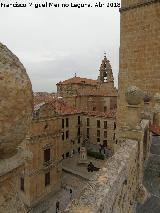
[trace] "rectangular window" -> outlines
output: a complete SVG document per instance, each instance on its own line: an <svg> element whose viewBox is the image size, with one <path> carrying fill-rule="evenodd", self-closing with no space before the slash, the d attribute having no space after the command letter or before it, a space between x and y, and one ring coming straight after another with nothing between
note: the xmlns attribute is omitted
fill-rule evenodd
<svg viewBox="0 0 160 213"><path fill-rule="evenodd" d="M66 118L66 127L69 127L69 118Z"/></svg>
<svg viewBox="0 0 160 213"><path fill-rule="evenodd" d="M107 131L104 131L104 138L107 138Z"/></svg>
<svg viewBox="0 0 160 213"><path fill-rule="evenodd" d="M99 143L100 142L100 138L97 138L97 142Z"/></svg>
<svg viewBox="0 0 160 213"><path fill-rule="evenodd" d="M70 138L69 137L69 131L66 131L66 139Z"/></svg>
<svg viewBox="0 0 160 213"><path fill-rule="evenodd" d="M62 119L62 128L64 128L64 119Z"/></svg>
<svg viewBox="0 0 160 213"><path fill-rule="evenodd" d="M64 132L62 132L62 139L64 142Z"/></svg>
<svg viewBox="0 0 160 213"><path fill-rule="evenodd" d="M20 187L21 191L25 192L24 191L24 178L22 176L20 179Z"/></svg>
<svg viewBox="0 0 160 213"><path fill-rule="evenodd" d="M108 107L104 106L104 112L107 112L107 108Z"/></svg>
<svg viewBox="0 0 160 213"><path fill-rule="evenodd" d="M80 125L81 121L80 120L80 116L78 116L78 125Z"/></svg>
<svg viewBox="0 0 160 213"><path fill-rule="evenodd" d="M50 172L46 172L48 173L45 173L45 186L49 185L50 183Z"/></svg>
<svg viewBox="0 0 160 213"><path fill-rule="evenodd" d="M87 137L89 140L89 136L90 132L89 133L89 128L87 128Z"/></svg>
<svg viewBox="0 0 160 213"><path fill-rule="evenodd" d="M104 140L103 143L104 147L107 147L107 140Z"/></svg>
<svg viewBox="0 0 160 213"><path fill-rule="evenodd" d="M96 107L93 107L93 111L96 111Z"/></svg>
<svg viewBox="0 0 160 213"><path fill-rule="evenodd" d="M100 130L97 130L97 137L100 137Z"/></svg>
<svg viewBox="0 0 160 213"><path fill-rule="evenodd" d="M80 144L81 140L80 142L80 138L78 138L78 144Z"/></svg>
<svg viewBox="0 0 160 213"><path fill-rule="evenodd" d="M78 127L77 136L80 136L80 127Z"/></svg>
<svg viewBox="0 0 160 213"><path fill-rule="evenodd" d="M107 129L107 121L104 121L104 129Z"/></svg>
<svg viewBox="0 0 160 213"><path fill-rule="evenodd" d="M100 128L100 120L97 120L97 128Z"/></svg>
<svg viewBox="0 0 160 213"><path fill-rule="evenodd" d="M116 128L116 122L114 122L114 131Z"/></svg>
<svg viewBox="0 0 160 213"><path fill-rule="evenodd" d="M114 141L115 139L115 134L114 132L113 139Z"/></svg>
<svg viewBox="0 0 160 213"><path fill-rule="evenodd" d="M46 162L50 161L50 149L45 149L44 152L44 162Z"/></svg>
<svg viewBox="0 0 160 213"><path fill-rule="evenodd" d="M90 126L90 120L91 119L87 118L87 126Z"/></svg>

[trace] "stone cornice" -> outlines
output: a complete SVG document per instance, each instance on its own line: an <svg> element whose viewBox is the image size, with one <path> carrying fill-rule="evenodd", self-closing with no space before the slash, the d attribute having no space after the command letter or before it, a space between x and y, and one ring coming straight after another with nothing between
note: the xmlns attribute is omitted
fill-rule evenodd
<svg viewBox="0 0 160 213"><path fill-rule="evenodd" d="M160 3L160 0L150 0L146 1L143 2L139 3L138 3L128 6L120 8L120 12L124 12L130 10L142 7L150 5L154 3Z"/></svg>
<svg viewBox="0 0 160 213"><path fill-rule="evenodd" d="M48 170L49 172L52 168L53 169L57 168L58 170L59 165L61 168L61 164L62 160L57 160L55 161L51 161L51 164L48 166L46 166L42 165L42 167L37 169L35 169L31 171L26 171L24 175L27 176L31 177L32 176L36 176L43 173Z"/></svg>

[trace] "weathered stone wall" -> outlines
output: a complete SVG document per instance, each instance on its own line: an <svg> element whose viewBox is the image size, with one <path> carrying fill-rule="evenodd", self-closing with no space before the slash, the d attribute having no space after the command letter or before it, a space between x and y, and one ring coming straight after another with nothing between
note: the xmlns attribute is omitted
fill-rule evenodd
<svg viewBox="0 0 160 213"><path fill-rule="evenodd" d="M120 53L120 62L119 85L118 112L117 114L119 125L117 126L122 127L128 118L127 109L127 104L125 98L125 93L129 85L134 85L140 88L143 92L147 92L152 95L160 91L160 62L159 64L160 56L160 52L159 54L160 46L159 38L160 32L160 24L159 20L160 12L160 1L150 1L144 0L140 1L136 0L122 0L121 21L121 26ZM137 3L142 3L137 7ZM147 4L142 4L147 2L151 2ZM122 9L126 7L125 11Z"/></svg>
<svg viewBox="0 0 160 213"><path fill-rule="evenodd" d="M117 97L103 96L89 96L91 95L85 96L71 96L73 95L64 97L65 102L70 106L72 107L76 107L78 110L85 111L97 111L104 112L104 107L106 107L106 111L108 111L117 107Z"/></svg>
<svg viewBox="0 0 160 213"><path fill-rule="evenodd" d="M0 43L0 118L0 182L0 213L21 213L26 212L25 207L19 195L19 177L21 173L24 169L24 165L30 154L25 150L18 148L20 144L25 138L31 121L33 106L33 101L32 86L25 69L19 60L7 47Z"/></svg>
<svg viewBox="0 0 160 213"><path fill-rule="evenodd" d="M12 156L16 153L18 144L20 144L25 137L31 118L33 107L33 99L32 88L31 83L24 67L17 57L10 51L7 47L0 43L0 118L0 159L8 158Z"/></svg>
<svg viewBox="0 0 160 213"><path fill-rule="evenodd" d="M6 159L0 160L0 212L3 213L25 213L26 211L25 207L20 197L19 196L19 186L20 188L19 181L19 177L22 171L24 170L25 160L24 154L22 150L19 150L17 154L8 159Z"/></svg>
<svg viewBox="0 0 160 213"><path fill-rule="evenodd" d="M80 212L95 213L99 212L103 213L133 213L135 209L135 198L137 194L139 185L138 176L139 167L138 166L138 142L131 140L127 140L123 145L111 159L106 163L105 167L100 170L87 185L83 192L78 200L74 200L70 206L64 212L74 213Z"/></svg>
<svg viewBox="0 0 160 213"><path fill-rule="evenodd" d="M106 146L107 148L112 150L113 152L115 140L116 136L115 137L116 129L116 119L114 118L107 118L98 116L94 116L84 115L83 118L83 130L84 138L88 138L88 142L92 144L102 144L106 143ZM100 128L97 127L97 120L101 121L100 122ZM89 118L89 127L87 124L87 118ZM104 122L107 122L107 126L105 129ZM100 131L100 136L97 135L97 131ZM87 135L87 129L89 129L89 135ZM99 138L99 141L96 140ZM90 137L87 137L88 136Z"/></svg>
<svg viewBox="0 0 160 213"><path fill-rule="evenodd" d="M59 119L56 115L51 117L42 117L34 118L31 123L29 132L26 140L23 145L25 150L29 150L32 154L32 159L26 162L24 171L19 178L24 177L24 191L19 189L20 196L21 196L24 202L27 206L32 207L36 204L42 200L48 195L55 192L60 189L61 185L61 166L62 152L61 133L59 124ZM44 160L44 150L50 148L50 158L49 162L45 163ZM50 184L45 187L45 173L50 172ZM41 111L41 116L47 115L49 113L48 108L43 114Z"/></svg>
<svg viewBox="0 0 160 213"><path fill-rule="evenodd" d="M64 128L61 127L62 134L63 132L64 134L64 139L63 141L61 137L62 149L62 155L63 153L66 158L66 155L69 151L69 154L72 154L73 150L77 153L83 141L83 131L82 126L83 128L82 118L82 114L71 114L69 115L65 115L61 117L61 124L60 124L62 127L62 119L64 119ZM66 127L66 121L67 117L69 121L69 125L70 126ZM66 131L70 132L69 133L69 136L67 140L66 137ZM80 124L78 124L78 116L80 116ZM80 130L80 134L78 137L78 127Z"/></svg>

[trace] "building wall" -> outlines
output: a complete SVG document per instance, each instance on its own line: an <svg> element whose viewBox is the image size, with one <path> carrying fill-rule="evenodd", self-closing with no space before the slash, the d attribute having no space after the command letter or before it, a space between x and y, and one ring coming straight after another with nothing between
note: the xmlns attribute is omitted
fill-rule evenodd
<svg viewBox="0 0 160 213"><path fill-rule="evenodd" d="M84 90L88 89L86 90L90 89L90 90L98 88L97 87L97 85L95 85L83 83L75 84L77 83L72 84L74 83L69 83L65 84L57 84L57 92L59 96L63 96L63 97L67 96L74 95L79 91L77 90Z"/></svg>
<svg viewBox="0 0 160 213"><path fill-rule="evenodd" d="M25 149L32 152L32 158L30 161L26 162L24 174L20 177L24 178L24 192L22 189L20 192L24 202L27 206L31 207L45 198L48 194L56 192L61 186L61 157L62 153L61 136L59 124L59 120L56 116L51 118L43 118L33 119L31 124L30 129L27 140L24 145ZM44 153L46 149L50 149L50 157L49 161L45 162ZM45 185L45 174L49 172L50 174L50 183L47 185Z"/></svg>
<svg viewBox="0 0 160 213"><path fill-rule="evenodd" d="M84 115L83 118L83 123L84 125L83 130L84 134L84 138L88 139L88 143L95 144L105 144L107 148L113 150L116 136L115 134L116 132L116 119L114 118L105 118L97 116L92 116ZM97 121L100 121L100 127L97 127ZM105 128L104 123L105 121L107 124L107 126ZM87 119L89 119L89 124L88 126ZM89 135L88 136L88 132L86 131L89 131ZM86 129L90 129L88 130ZM99 134L100 132L100 136Z"/></svg>
<svg viewBox="0 0 160 213"><path fill-rule="evenodd" d="M68 105L72 107L76 107L78 110L85 111L97 111L101 112L108 111L111 109L113 109L117 108L117 97L103 96L96 96L92 95L94 96L87 95L89 96L70 96L64 97L64 100L67 104Z"/></svg>
<svg viewBox="0 0 160 213"><path fill-rule="evenodd" d="M159 61L160 57L160 41L159 43L160 27L159 19L160 13L160 2L156 1L149 1L144 0L140 1L136 0L122 0L121 18L120 23L121 21L120 35L121 33L120 46L120 66L119 81L118 112L117 116L118 116L119 127L123 126L126 120L128 119L127 114L127 110L125 96L125 91L129 85L134 85L138 87L144 91L154 95L155 93L160 91L160 65ZM145 4L146 2L151 2L147 4Z"/></svg>
<svg viewBox="0 0 160 213"><path fill-rule="evenodd" d="M83 128L82 118L82 114L80 114L76 113L78 114L73 114L61 116L61 129L62 135L64 132L64 141L61 136L62 150L62 151L64 155L65 159L66 158L66 154L69 153L69 157L73 152L73 149L77 154L79 147L80 149L81 144L83 141L83 137L82 130L83 132L82 126ZM69 124L67 128L66 125L66 119L70 120L69 121ZM66 135L66 131L70 132L69 133L69 136L67 140ZM64 128L62 128L62 121L64 118ZM78 115L80 118L80 124L78 124ZM80 133L78 136L78 127L80 129Z"/></svg>

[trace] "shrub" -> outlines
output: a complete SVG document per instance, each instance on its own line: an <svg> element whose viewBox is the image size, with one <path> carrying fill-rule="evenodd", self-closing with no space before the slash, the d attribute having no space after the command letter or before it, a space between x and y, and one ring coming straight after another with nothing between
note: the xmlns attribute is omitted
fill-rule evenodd
<svg viewBox="0 0 160 213"><path fill-rule="evenodd" d="M87 155L91 157L95 157L93 158L104 160L105 159L104 155L98 152L93 151L89 150L87 150Z"/></svg>

